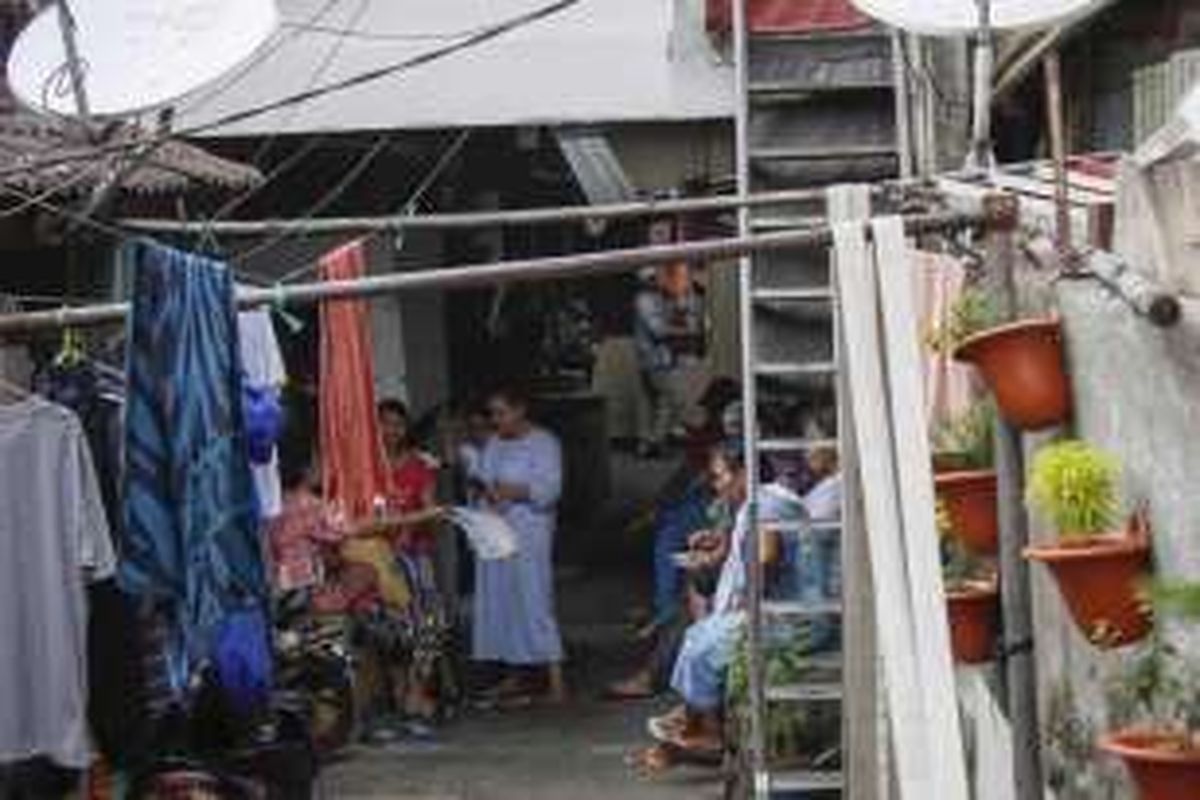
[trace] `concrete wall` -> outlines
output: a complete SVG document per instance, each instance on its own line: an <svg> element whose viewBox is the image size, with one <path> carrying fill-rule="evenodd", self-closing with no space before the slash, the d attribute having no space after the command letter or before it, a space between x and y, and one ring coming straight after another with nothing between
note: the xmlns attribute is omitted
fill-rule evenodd
<svg viewBox="0 0 1200 800"><path fill-rule="evenodd" d="M1188 300L1182 325L1166 331L1151 326L1105 289L1091 281L1060 282L1057 295L1066 326L1071 375L1076 395L1076 427L1079 435L1121 457L1126 509L1141 500L1149 501L1159 573L1167 576L1200 579L1200 506L1195 489L1200 470L1200 310L1200 300ZM1060 800L1131 798L1120 767L1089 751L1095 736L1109 728L1115 710L1104 686L1120 669L1130 652L1102 653L1087 643L1066 615L1057 590L1043 566L1033 568L1035 639L1048 776L1058 768L1070 784L1059 793ZM1044 541L1053 537L1034 520L1034 538ZM1074 696L1067 703L1063 692L1069 685Z"/></svg>

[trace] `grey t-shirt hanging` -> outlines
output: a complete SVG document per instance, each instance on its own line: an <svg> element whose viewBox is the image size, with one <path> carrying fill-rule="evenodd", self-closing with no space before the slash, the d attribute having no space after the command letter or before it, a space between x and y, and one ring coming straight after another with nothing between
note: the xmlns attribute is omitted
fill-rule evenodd
<svg viewBox="0 0 1200 800"><path fill-rule="evenodd" d="M79 421L69 410L35 397L13 405L0 405L0 726L0 763L41 755L67 767L86 767L90 752L87 724L86 642L87 616L85 585L88 579L101 579L114 573L115 560L91 456Z"/></svg>

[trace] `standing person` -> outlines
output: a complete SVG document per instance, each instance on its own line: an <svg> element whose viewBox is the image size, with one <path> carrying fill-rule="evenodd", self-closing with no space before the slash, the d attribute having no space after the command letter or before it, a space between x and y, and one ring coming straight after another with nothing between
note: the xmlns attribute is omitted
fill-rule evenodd
<svg viewBox="0 0 1200 800"><path fill-rule="evenodd" d="M501 561L477 560L473 623L473 658L478 661L498 663L509 671L493 693L512 706L528 704L532 699L517 670L530 667L545 667L548 674L547 700L558 703L566 698L562 670L563 650L554 608L552 558L557 506L562 486L562 464L560 444L553 435L529 421L527 400L518 392L508 389L493 393L487 407L495 432L482 452L476 478L484 504L502 516L517 536L518 550L514 557Z"/></svg>
<svg viewBox="0 0 1200 800"><path fill-rule="evenodd" d="M436 551L436 532L430 520L397 525L390 532L391 543L399 566L406 576L412 593L408 614L412 636L406 679L398 701L406 715L422 722L431 722L439 712L437 685L444 654L443 647L448 623L437 582L434 558ZM378 404L378 416L387 469L387 518L418 518L436 508L437 465L433 458L419 449L412 436L410 415L406 405L397 399L385 399Z"/></svg>
<svg viewBox="0 0 1200 800"><path fill-rule="evenodd" d="M685 261L658 266L654 271L653 283L639 292L635 300L634 340L645 403L644 411L639 414L639 454L645 457L658 456L670 437L682 433L686 398L686 367L696 364L703 352L704 334L704 312L702 292L694 281L690 265ZM652 244L672 237L670 223L657 223L651 233Z"/></svg>

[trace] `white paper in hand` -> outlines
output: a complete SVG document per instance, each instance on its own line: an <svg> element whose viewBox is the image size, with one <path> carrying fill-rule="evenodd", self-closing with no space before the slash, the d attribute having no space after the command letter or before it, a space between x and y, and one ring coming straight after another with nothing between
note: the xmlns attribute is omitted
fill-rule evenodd
<svg viewBox="0 0 1200 800"><path fill-rule="evenodd" d="M462 507L452 507L448 513L448 519L465 533L469 543L478 558L482 560L502 560L510 558L517 553L517 542L515 534L506 521L500 516L492 512Z"/></svg>

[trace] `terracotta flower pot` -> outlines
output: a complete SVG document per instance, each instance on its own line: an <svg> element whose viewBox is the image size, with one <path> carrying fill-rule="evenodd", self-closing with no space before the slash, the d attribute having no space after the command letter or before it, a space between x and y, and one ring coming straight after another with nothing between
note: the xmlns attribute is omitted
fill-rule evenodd
<svg viewBox="0 0 1200 800"><path fill-rule="evenodd" d="M1101 750L1122 758L1136 786L1141 800L1194 800L1200 793L1200 749L1181 749L1175 737L1150 731L1123 731L1104 737L1100 743Z"/></svg>
<svg viewBox="0 0 1200 800"><path fill-rule="evenodd" d="M998 546L997 479L994 470L980 471L963 471L947 472L936 475L935 482L937 497L943 504L950 519L953 535L973 553L980 555L991 555L996 553Z"/></svg>
<svg viewBox="0 0 1200 800"><path fill-rule="evenodd" d="M1071 390L1065 370L1061 326L1059 320L1029 320L997 327L969 337L954 352L955 359L972 364L978 369L996 399L1001 415L1012 424L1024 430L1038 430L1065 422L1070 416L1072 403Z"/></svg>
<svg viewBox="0 0 1200 800"><path fill-rule="evenodd" d="M947 589L947 604L951 638L951 646L955 661L959 663L970 664L986 663L994 659L998 614L998 590L994 583L973 582Z"/></svg>
<svg viewBox="0 0 1200 800"><path fill-rule="evenodd" d="M1104 649L1119 647L1143 639L1152 627L1152 612L1142 596L1140 586L1150 554L1150 542L1142 537L1114 535L1094 538L1079 542L1026 548L1025 557L1048 565L1058 585L1061 595L1078 627L1093 644Z"/></svg>

